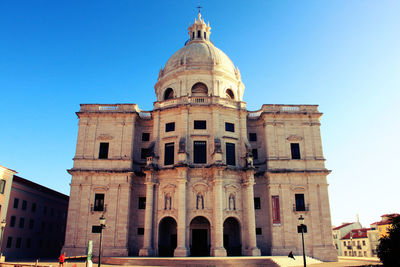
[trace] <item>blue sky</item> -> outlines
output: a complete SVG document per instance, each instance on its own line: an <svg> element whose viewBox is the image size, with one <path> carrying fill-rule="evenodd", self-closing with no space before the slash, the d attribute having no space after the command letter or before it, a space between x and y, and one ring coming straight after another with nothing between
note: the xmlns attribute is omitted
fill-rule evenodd
<svg viewBox="0 0 400 267"><path fill-rule="evenodd" d="M367 226L385 213L400 212L400 175L396 168L399 164L400 104L400 1L260 1L200 1L203 16L212 26L211 40L229 56L240 70L246 87L244 98L250 110L257 110L264 104L318 104L323 113L321 129L327 168L333 171L328 177L332 219L333 224L355 220L358 213L363 225ZM0 117L0 165L16 170L21 176L69 195L70 176L65 170L72 167L75 150L78 120L75 114L81 103L135 103L145 110L151 110L155 100L154 87L160 69L174 52L183 46L188 37L187 28L196 16L198 1L136 1L130 0L64 1L38 0L34 1L0 1L0 90L1 94Z"/></svg>

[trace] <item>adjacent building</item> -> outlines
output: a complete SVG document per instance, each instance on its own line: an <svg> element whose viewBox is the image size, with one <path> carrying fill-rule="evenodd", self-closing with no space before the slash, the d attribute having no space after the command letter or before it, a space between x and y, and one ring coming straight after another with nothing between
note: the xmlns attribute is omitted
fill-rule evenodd
<svg viewBox="0 0 400 267"><path fill-rule="evenodd" d="M0 165L0 222L2 222L6 220L6 218L11 189L12 182L14 174L18 173L17 172L13 170ZM1 241L1 237L0 235L0 239ZM1 228L0 231L2 231Z"/></svg>
<svg viewBox="0 0 400 267"><path fill-rule="evenodd" d="M79 129L73 168L68 171L72 176L70 201L64 250L70 255L84 255L89 240L93 240L96 248L99 243L99 217L105 215L107 227L103 231L104 256L188 256L287 255L291 251L296 254L302 254L301 235L297 233L298 217L302 215L307 226L305 237L307 255L326 261L336 261L337 256L332 239L327 177L330 172L325 166L320 130L321 113L316 105L264 105L257 111L247 111L243 96L245 87L239 70L224 52L217 48L210 40L211 28L198 13L198 17L188 29L189 38L183 47L171 56L160 72L155 87L156 100L152 111L143 111L135 104L82 104L78 113Z"/></svg>
<svg viewBox="0 0 400 267"><path fill-rule="evenodd" d="M389 230L392 224L391 219L391 218L395 217L400 216L399 214L395 213L391 214L385 214L381 216L381 221L376 222L371 224L371 227L377 229L379 234L379 238L386 236L387 236Z"/></svg>
<svg viewBox="0 0 400 267"><path fill-rule="evenodd" d="M359 229L353 229L341 239L342 245L343 256L362 257L373 257L377 255L377 246L379 242L378 231L372 228L363 228Z"/></svg>
<svg viewBox="0 0 400 267"><path fill-rule="evenodd" d="M344 256L343 250L342 248L341 239L352 230L354 229L358 229L362 228L360 222L353 222L351 223L344 223L341 225L332 229L332 233L334 245L337 251L338 256Z"/></svg>
<svg viewBox="0 0 400 267"><path fill-rule="evenodd" d="M6 224L1 245L1 251L8 261L10 259L55 257L59 255L65 238L65 228L69 197L53 190L15 175L6 182L10 188L8 198L9 198L7 211L4 216L6 217Z"/></svg>

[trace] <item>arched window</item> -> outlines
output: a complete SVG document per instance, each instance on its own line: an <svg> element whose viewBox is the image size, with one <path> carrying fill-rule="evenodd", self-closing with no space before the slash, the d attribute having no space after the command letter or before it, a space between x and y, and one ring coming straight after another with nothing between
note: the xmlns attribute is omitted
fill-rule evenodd
<svg viewBox="0 0 400 267"><path fill-rule="evenodd" d="M207 96L208 92L208 88L207 87L204 83L199 82L195 84L194 84L191 90L193 96Z"/></svg>
<svg viewBox="0 0 400 267"><path fill-rule="evenodd" d="M233 100L234 100L234 94L231 89L227 89L226 92L226 98Z"/></svg>
<svg viewBox="0 0 400 267"><path fill-rule="evenodd" d="M164 93L164 100L166 100L174 98L174 92L172 88L167 88Z"/></svg>

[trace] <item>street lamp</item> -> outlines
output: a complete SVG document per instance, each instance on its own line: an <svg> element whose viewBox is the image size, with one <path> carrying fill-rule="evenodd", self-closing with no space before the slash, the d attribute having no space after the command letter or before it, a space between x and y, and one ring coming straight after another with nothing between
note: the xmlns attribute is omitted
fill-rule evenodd
<svg viewBox="0 0 400 267"><path fill-rule="evenodd" d="M300 230L301 228L302 240L303 256L304 267L306 267L305 249L304 240L304 230L306 226L305 224L304 226L304 219L302 215L300 215L299 219L298 217L299 225Z"/></svg>
<svg viewBox="0 0 400 267"><path fill-rule="evenodd" d="M1 228L0 243L0 251L1 251L2 244L3 238L3 233L6 226L6 221L7 220L3 219L0 224ZM2 256L2 252L0 252L0 260L1 262Z"/></svg>
<svg viewBox="0 0 400 267"><path fill-rule="evenodd" d="M98 267L102 266L101 265L101 259L102 243L102 232L106 225L105 222L106 224L106 218L105 220L104 214L99 218L100 224L100 234L99 251L99 258Z"/></svg>

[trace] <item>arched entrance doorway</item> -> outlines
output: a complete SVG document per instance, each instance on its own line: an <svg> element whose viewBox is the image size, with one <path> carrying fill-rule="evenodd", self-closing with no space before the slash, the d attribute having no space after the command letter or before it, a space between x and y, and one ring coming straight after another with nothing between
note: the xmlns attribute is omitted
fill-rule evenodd
<svg viewBox="0 0 400 267"><path fill-rule="evenodd" d="M241 238L240 227L239 223L236 218L230 217L225 220L225 221L223 225L224 244L224 248L225 248L227 252L227 256L241 256Z"/></svg>
<svg viewBox="0 0 400 267"><path fill-rule="evenodd" d="M210 223L205 217L199 216L193 219L190 224L190 233L191 239L190 252L191 256L210 256Z"/></svg>
<svg viewBox="0 0 400 267"><path fill-rule="evenodd" d="M162 257L173 257L175 248L177 247L177 224L175 220L171 217L164 217L159 224L158 241L158 255Z"/></svg>

